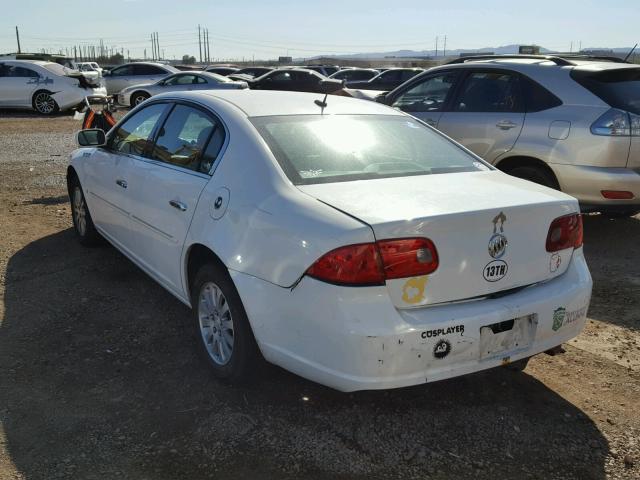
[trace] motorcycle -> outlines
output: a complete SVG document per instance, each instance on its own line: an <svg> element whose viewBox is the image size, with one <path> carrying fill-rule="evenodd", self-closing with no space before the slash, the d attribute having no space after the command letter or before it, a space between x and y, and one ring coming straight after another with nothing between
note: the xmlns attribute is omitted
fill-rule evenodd
<svg viewBox="0 0 640 480"><path fill-rule="evenodd" d="M113 96L109 96L105 97L101 96L89 96L85 98L85 106L82 125L82 129L89 129L96 128L101 129L106 132L110 130L117 122L113 114L118 110L114 100ZM94 110L93 105L101 105L102 107Z"/></svg>

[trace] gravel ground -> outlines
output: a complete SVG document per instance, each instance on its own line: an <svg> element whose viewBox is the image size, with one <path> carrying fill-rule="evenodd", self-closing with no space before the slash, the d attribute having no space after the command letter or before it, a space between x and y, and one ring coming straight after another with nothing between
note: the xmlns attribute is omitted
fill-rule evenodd
<svg viewBox="0 0 640 480"><path fill-rule="evenodd" d="M640 219L608 220L598 216L585 218L585 249L595 283L587 330L560 355L534 357L524 374L500 369L422 386L383 392L339 393L304 380L275 367L266 368L254 385L232 388L213 379L195 355L187 324L189 311L111 247L81 248L73 237L63 175L78 123L65 115L49 119L13 114L0 117L0 418L0 479L150 479L205 478L228 479L356 479L361 478L446 479L450 478L563 479L640 478L640 267Z"/></svg>

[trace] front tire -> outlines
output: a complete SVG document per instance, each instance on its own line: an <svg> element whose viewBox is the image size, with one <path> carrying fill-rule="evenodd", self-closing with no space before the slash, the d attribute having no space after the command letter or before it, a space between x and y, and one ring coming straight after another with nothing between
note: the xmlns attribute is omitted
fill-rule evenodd
<svg viewBox="0 0 640 480"><path fill-rule="evenodd" d="M93 246L100 243L101 238L94 225L80 184L76 177L69 183L69 191L71 203L71 208L74 227L75 232L80 243L85 246Z"/></svg>
<svg viewBox="0 0 640 480"><path fill-rule="evenodd" d="M249 379L258 367L260 355L241 299L226 269L218 265L206 264L199 269L194 278L191 296L191 300L194 317L193 321L199 352L217 378L235 383L243 382Z"/></svg>
<svg viewBox="0 0 640 480"><path fill-rule="evenodd" d="M135 92L130 98L130 105L132 108L137 106L141 103L151 97L146 93L144 92Z"/></svg>
<svg viewBox="0 0 640 480"><path fill-rule="evenodd" d="M34 110L43 115L51 115L59 111L59 107L55 99L51 96L50 92L44 91L38 91L34 96L32 102Z"/></svg>

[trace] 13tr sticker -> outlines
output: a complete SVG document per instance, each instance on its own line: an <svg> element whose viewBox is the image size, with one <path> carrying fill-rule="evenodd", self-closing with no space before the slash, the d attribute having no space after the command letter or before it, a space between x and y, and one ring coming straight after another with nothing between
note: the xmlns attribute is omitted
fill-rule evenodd
<svg viewBox="0 0 640 480"><path fill-rule="evenodd" d="M483 273L484 279L489 282L495 282L505 277L508 270L508 266L506 262L502 260L495 260L485 265Z"/></svg>

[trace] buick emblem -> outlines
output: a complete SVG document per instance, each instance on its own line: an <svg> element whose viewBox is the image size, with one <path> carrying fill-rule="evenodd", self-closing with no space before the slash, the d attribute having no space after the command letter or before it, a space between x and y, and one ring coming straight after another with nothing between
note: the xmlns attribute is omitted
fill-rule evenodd
<svg viewBox="0 0 640 480"><path fill-rule="evenodd" d="M494 234L489 241L488 247L488 251L491 257L497 259L501 258L504 254L506 250L508 243L507 238L502 234Z"/></svg>
<svg viewBox="0 0 640 480"><path fill-rule="evenodd" d="M493 225L493 234L489 240L488 251L491 257L497 259L501 258L505 253L508 243L506 236L504 234L504 224L507 219L505 214L501 211L492 221Z"/></svg>

